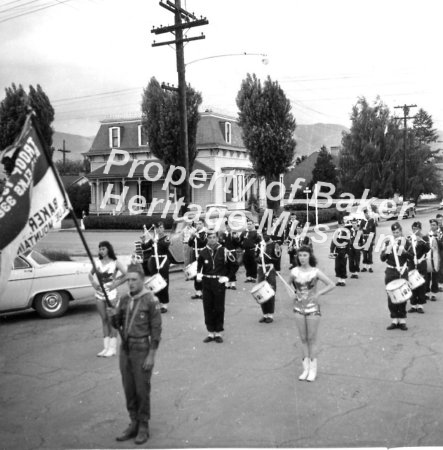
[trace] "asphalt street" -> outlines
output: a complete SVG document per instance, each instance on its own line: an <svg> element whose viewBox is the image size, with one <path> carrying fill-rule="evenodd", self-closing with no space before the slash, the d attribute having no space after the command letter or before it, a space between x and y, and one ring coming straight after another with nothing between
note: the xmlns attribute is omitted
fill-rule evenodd
<svg viewBox="0 0 443 450"><path fill-rule="evenodd" d="M384 285L384 265L374 253L375 273L362 273L359 280L349 280L346 287L337 287L321 299L322 313L319 335L318 379L312 383L297 381L302 368L297 334L289 296L282 283L278 282L275 321L271 324L259 324L260 309L250 294L251 284L244 283L244 268L239 269L238 291L226 291L225 342L204 344L201 340L206 336L201 300L190 300L194 284L185 281L182 272L170 274L170 311L163 316L163 333L152 380L152 400L151 436L146 448L255 447L391 447L443 445L443 326L443 294L439 294L437 302L427 302L424 315L412 314L408 316L408 331L385 329L390 322ZM102 342L100 321L92 299L72 305L65 317L43 321L34 311L0 317L0 448L11 449L64 448L137 448L133 442L117 443L115 438L128 424L117 358L96 358ZM328 259L330 235L326 244L314 244L320 268L333 279L335 261ZM117 254L131 236L116 232L110 241L118 239ZM75 252L77 245L62 231L64 250ZM388 234L391 222L381 222L377 232ZM436 211L418 216L428 230L428 220ZM288 279L287 256L284 252L282 275ZM408 233L414 219L401 221Z"/></svg>

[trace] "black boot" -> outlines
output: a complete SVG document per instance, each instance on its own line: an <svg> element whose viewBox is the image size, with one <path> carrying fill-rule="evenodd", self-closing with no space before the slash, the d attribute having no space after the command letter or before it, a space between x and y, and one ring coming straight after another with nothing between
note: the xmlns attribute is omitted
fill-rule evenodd
<svg viewBox="0 0 443 450"><path fill-rule="evenodd" d="M131 421L131 422L127 428L121 435L116 438L116 441L125 441L133 438L137 436L138 430L138 422L134 421Z"/></svg>
<svg viewBox="0 0 443 450"><path fill-rule="evenodd" d="M141 422L139 423L138 432L136 438L134 442L139 445L143 444L144 443L148 440L149 436L149 427L148 422Z"/></svg>

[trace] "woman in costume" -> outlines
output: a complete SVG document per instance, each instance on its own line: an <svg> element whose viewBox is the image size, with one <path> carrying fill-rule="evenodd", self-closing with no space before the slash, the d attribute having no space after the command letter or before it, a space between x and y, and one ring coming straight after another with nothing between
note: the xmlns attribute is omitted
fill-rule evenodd
<svg viewBox="0 0 443 450"><path fill-rule="evenodd" d="M302 345L303 373L299 376L299 380L315 381L317 373L317 333L321 314L320 310L319 297L330 291L335 287L333 281L326 276L323 272L316 267L316 260L311 246L301 246L297 252L297 266L291 269L289 281L296 291L296 296L294 300L294 311L298 330ZM318 290L317 285L318 281L324 282L325 286L322 290Z"/></svg>

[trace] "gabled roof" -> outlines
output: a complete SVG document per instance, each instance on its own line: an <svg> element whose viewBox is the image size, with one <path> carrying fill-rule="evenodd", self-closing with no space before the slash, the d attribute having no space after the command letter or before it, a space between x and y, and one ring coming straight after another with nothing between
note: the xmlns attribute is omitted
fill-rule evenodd
<svg viewBox="0 0 443 450"><path fill-rule="evenodd" d="M211 112L203 112L201 115L197 130L197 147L208 148L220 147L228 149L238 149L246 151L241 135L241 129L238 125L235 118L228 116L215 114ZM149 146L139 146L138 139L138 127L141 123L141 118L135 118L127 120L123 119L110 121L102 121L99 129L95 137L90 150L84 155L93 154L97 154L111 151L109 144L109 129L113 127L120 127L120 149L131 151L149 152ZM231 123L231 142L229 145L225 140L225 122ZM143 142L147 142L147 138L142 136Z"/></svg>
<svg viewBox="0 0 443 450"><path fill-rule="evenodd" d="M92 179L122 178L127 178L132 165L132 161L122 165L117 166L115 165L111 166L107 174L104 174L105 164L87 175L87 178ZM213 174L214 170L207 166L196 160L193 166L193 170L199 169L204 171L208 174ZM144 177L144 169L146 164L137 166L131 178ZM150 163L154 162L159 164L162 168L163 174L160 179L164 179L167 172L166 164L159 160L147 160L146 163ZM159 170L157 165L152 165L149 169L147 176L153 178L157 175Z"/></svg>

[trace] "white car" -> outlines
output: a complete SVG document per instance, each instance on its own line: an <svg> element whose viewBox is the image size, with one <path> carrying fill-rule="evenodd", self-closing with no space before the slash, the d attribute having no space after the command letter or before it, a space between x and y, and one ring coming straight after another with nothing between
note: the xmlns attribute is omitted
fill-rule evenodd
<svg viewBox="0 0 443 450"><path fill-rule="evenodd" d="M356 219L360 222L361 220L365 219L365 215L361 207L359 212L358 207L352 207L351 212L347 215L343 217L344 224L348 224L352 221L350 220ZM377 207L374 205L370 205L369 207L368 205L369 216L374 219L377 225L380 220L380 216L378 212Z"/></svg>
<svg viewBox="0 0 443 450"><path fill-rule="evenodd" d="M36 251L31 251L25 255L16 257L13 263L13 267L5 291L0 294L0 313L23 310L33 308L37 311L40 316L47 318L59 317L67 311L70 301L94 296L94 291L88 278L91 267L91 263L86 263L67 261L60 261L54 262Z"/></svg>

